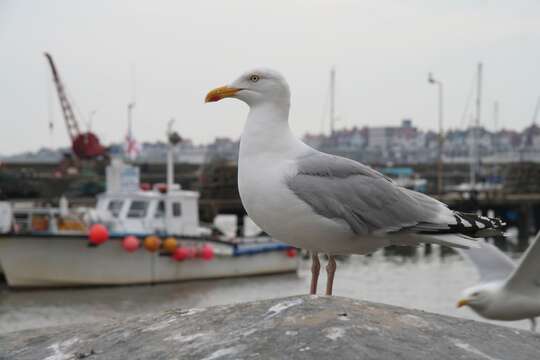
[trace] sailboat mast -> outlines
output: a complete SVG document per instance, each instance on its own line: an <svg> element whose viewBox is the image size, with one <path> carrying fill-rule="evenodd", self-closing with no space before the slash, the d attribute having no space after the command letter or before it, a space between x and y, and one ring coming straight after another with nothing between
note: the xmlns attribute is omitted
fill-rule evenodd
<svg viewBox="0 0 540 360"><path fill-rule="evenodd" d="M333 135L335 130L335 77L335 67L331 67L330 78L330 129L331 135Z"/></svg>
<svg viewBox="0 0 540 360"><path fill-rule="evenodd" d="M495 133L498 129L499 125L499 101L495 101L493 105L493 123Z"/></svg>
<svg viewBox="0 0 540 360"><path fill-rule="evenodd" d="M538 115L540 111L540 97L538 97L538 98L535 109L533 114L532 123L535 124L536 124Z"/></svg>

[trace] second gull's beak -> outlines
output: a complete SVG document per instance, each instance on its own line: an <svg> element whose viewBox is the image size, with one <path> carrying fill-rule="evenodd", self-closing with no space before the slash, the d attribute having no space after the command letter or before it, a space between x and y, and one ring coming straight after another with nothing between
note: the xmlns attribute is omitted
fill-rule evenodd
<svg viewBox="0 0 540 360"><path fill-rule="evenodd" d="M459 308L461 307L469 304L469 300L467 299L462 299L458 301L457 306Z"/></svg>
<svg viewBox="0 0 540 360"><path fill-rule="evenodd" d="M241 89L236 88L227 86L223 86L212 90L206 95L205 101L206 103L211 102L215 102L228 97L234 96L237 92L241 90Z"/></svg>

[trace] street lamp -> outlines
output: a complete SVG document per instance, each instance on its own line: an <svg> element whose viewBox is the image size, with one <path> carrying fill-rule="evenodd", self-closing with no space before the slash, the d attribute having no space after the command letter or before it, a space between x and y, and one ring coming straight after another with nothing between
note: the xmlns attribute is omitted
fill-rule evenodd
<svg viewBox="0 0 540 360"><path fill-rule="evenodd" d="M438 80L433 77L432 73L428 73L428 82L438 86L438 124L439 128L438 141L438 148L437 171L437 190L439 195L441 195L443 191L443 180L442 176L443 168L443 144L444 140L443 135L443 86L442 82Z"/></svg>

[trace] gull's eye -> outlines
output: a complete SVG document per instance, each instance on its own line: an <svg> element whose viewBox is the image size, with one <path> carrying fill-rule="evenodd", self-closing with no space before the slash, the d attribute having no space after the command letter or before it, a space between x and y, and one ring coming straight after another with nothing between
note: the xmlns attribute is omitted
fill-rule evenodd
<svg viewBox="0 0 540 360"><path fill-rule="evenodd" d="M259 81L260 77L258 75L252 74L254 75L250 75L249 79L250 81L255 83L255 82Z"/></svg>

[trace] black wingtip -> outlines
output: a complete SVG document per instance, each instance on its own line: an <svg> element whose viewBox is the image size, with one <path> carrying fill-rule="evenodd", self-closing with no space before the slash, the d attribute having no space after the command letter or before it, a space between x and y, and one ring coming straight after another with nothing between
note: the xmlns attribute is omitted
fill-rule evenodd
<svg viewBox="0 0 540 360"><path fill-rule="evenodd" d="M454 216L456 220L456 224L449 227L461 234L473 237L487 237L504 236L503 228L507 225L504 221L498 218L490 218L471 213L454 212Z"/></svg>

